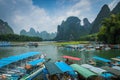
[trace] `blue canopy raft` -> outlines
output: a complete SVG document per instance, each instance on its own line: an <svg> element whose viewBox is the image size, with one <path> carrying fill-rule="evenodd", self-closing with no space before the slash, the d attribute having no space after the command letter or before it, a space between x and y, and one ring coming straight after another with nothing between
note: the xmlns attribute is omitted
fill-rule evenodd
<svg viewBox="0 0 120 80"><path fill-rule="evenodd" d="M94 56L93 58L96 62L96 66L101 67L102 66L106 66L106 62L110 67L111 65L111 60L101 57L97 56Z"/></svg>
<svg viewBox="0 0 120 80"><path fill-rule="evenodd" d="M1 77L0 78L3 78L3 75L5 79L6 78L8 80L17 80L25 75L26 75L26 71L27 71L25 68L26 63L33 60L38 58L40 54L40 52L26 52L28 53L23 53L19 55L12 56L5 58L0 59L0 75ZM33 62L29 63L33 65L31 66L35 65L34 66L37 64L37 59L36 61L32 63ZM41 60L38 61L39 63L40 61ZM44 61L43 59L42 61Z"/></svg>

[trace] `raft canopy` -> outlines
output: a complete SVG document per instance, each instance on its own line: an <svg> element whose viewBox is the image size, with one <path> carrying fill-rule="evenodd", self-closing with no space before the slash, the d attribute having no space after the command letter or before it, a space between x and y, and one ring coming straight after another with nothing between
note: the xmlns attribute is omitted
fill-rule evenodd
<svg viewBox="0 0 120 80"><path fill-rule="evenodd" d="M84 77L87 78L92 76L96 76L98 75L89 70L77 64L73 64L69 66L73 67L72 68Z"/></svg>
<svg viewBox="0 0 120 80"><path fill-rule="evenodd" d="M82 59L79 58L70 56L64 55L66 56L61 56L64 58L74 60L78 61Z"/></svg>
<svg viewBox="0 0 120 80"><path fill-rule="evenodd" d="M5 58L0 59L0 68L1 68L10 64L18 61L21 60L25 59L29 57L34 56L38 54L40 54L40 52L26 52L28 53L24 53L19 55L12 56Z"/></svg>
<svg viewBox="0 0 120 80"><path fill-rule="evenodd" d="M50 75L64 73L54 64L56 63L50 62L46 63L45 62L45 67L46 67Z"/></svg>
<svg viewBox="0 0 120 80"><path fill-rule="evenodd" d="M64 72L71 71L73 71L72 67L71 67L67 64L64 62L57 62L55 63L60 70Z"/></svg>
<svg viewBox="0 0 120 80"><path fill-rule="evenodd" d="M120 71L119 71L116 69L110 68L112 67L105 66L103 67L101 67L101 68L106 70L118 76L120 76Z"/></svg>
<svg viewBox="0 0 120 80"><path fill-rule="evenodd" d="M106 62L110 62L112 61L101 57L95 56L93 58L100 61Z"/></svg>
<svg viewBox="0 0 120 80"><path fill-rule="evenodd" d="M118 70L120 70L120 67L118 66L114 66L111 68Z"/></svg>
<svg viewBox="0 0 120 80"><path fill-rule="evenodd" d="M91 65L87 64L82 64L81 66L86 68L95 73L103 77L108 78L113 76L111 73L101 68L95 67Z"/></svg>
<svg viewBox="0 0 120 80"><path fill-rule="evenodd" d="M62 62L56 62L55 64L64 74L66 72L73 77L77 75L75 73L73 69L73 68L64 62L60 61Z"/></svg>
<svg viewBox="0 0 120 80"><path fill-rule="evenodd" d="M103 73L108 72L106 70L96 67L93 66L88 64L82 64L81 66L90 70L100 75Z"/></svg>
<svg viewBox="0 0 120 80"><path fill-rule="evenodd" d="M44 58L40 58L42 59L38 59L33 61L28 62L29 65L34 66L38 65L44 62L46 60Z"/></svg>
<svg viewBox="0 0 120 80"><path fill-rule="evenodd" d="M118 58L110 58L113 60L120 62L120 58L116 57Z"/></svg>

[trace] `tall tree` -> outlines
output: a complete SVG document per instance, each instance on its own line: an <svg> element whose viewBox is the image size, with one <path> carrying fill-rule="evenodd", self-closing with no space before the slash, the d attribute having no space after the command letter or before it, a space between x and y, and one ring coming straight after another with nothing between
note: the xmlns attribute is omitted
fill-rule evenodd
<svg viewBox="0 0 120 80"><path fill-rule="evenodd" d="M120 14L115 15L113 14L109 17L111 18L107 18L102 22L102 26L99 33L98 34L98 39L101 41L103 41L107 43L115 44L120 43Z"/></svg>

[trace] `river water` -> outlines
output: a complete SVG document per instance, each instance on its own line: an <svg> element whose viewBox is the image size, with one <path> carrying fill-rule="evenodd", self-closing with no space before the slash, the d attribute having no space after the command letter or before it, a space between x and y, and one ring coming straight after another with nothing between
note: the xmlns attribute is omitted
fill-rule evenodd
<svg viewBox="0 0 120 80"><path fill-rule="evenodd" d="M34 51L43 53L47 55L47 58L51 58L53 61L60 60L65 60L61 57L64 55L68 55L81 58L81 61L79 62L83 63L87 62L90 58L91 60L93 56L98 56L103 57L109 59L114 58L112 57L120 56L120 50L104 50L88 51L81 51L70 49L65 48L61 47L59 47L56 45L50 42L40 42L38 47L20 46L22 47L18 46L20 47L0 47L0 59L6 57L14 55L22 54L27 52Z"/></svg>

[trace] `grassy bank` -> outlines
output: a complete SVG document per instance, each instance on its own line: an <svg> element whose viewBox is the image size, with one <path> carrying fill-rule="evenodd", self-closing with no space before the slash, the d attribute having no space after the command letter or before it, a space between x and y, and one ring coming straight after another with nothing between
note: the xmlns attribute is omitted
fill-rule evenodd
<svg viewBox="0 0 120 80"><path fill-rule="evenodd" d="M69 41L67 42L56 42L54 43L58 45L62 45L73 44L88 44L90 42L88 41Z"/></svg>

